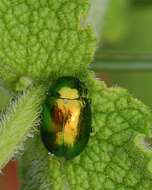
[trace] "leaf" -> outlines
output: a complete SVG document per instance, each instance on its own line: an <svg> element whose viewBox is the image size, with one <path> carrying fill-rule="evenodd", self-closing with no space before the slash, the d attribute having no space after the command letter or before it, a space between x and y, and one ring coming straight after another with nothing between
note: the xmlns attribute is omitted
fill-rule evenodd
<svg viewBox="0 0 152 190"><path fill-rule="evenodd" d="M38 119L40 112L40 106L42 101L43 93L43 88L39 87L38 88L34 88L30 90L22 95L16 100L10 103L9 107L6 110L1 116L0 129L0 168L3 168L6 163L22 148L21 144L22 145L31 131L35 129L36 128L33 127L37 125L39 120Z"/></svg>
<svg viewBox="0 0 152 190"><path fill-rule="evenodd" d="M84 71L90 63L95 49L95 41L90 29L85 22L83 17L85 16L88 6L88 0L82 0L71 1L67 0L39 0L41 1L33 0L3 0L5 1L0 0L0 69L1 67L0 76L11 88L18 81L19 77L26 76L34 80L41 81L45 81L49 79L53 79L62 75L79 75L80 68Z"/></svg>
<svg viewBox="0 0 152 190"><path fill-rule="evenodd" d="M102 83L94 82L88 75L88 80L87 84L92 101L93 122L92 123L93 132L90 138L89 143L85 150L79 156L72 160L64 161L54 156L48 155L46 150L43 145L39 136L28 143L25 153L20 164L21 168L20 173L22 181L21 189L24 190L62 190L134 190L150 190L152 186L152 143L148 147L146 141L150 141L151 136L152 138L151 127L152 116L149 109L139 101L131 96L126 90L119 88L108 88Z"/></svg>
<svg viewBox="0 0 152 190"><path fill-rule="evenodd" d="M4 108L5 108L9 101L10 101L11 95L11 94L8 89L4 88L4 86L2 82L0 80L0 111Z"/></svg>
<svg viewBox="0 0 152 190"><path fill-rule="evenodd" d="M26 77L37 83L44 81L49 85L49 81L55 79L60 76L68 75L77 76L87 85L92 101L93 121L92 125L93 131L88 145L82 154L73 160L65 161L52 156L48 156L39 136L29 141L22 161L20 165L22 182L21 189L26 190L55 190L59 189L78 190L116 190L134 190L138 188L140 190L150 190L152 185L152 176L151 167L152 163L151 148L151 115L149 110L141 103L135 99L133 99L127 91L117 88L107 88L102 84L98 84L88 74L87 68L92 59L95 48L94 38L90 29L87 25L84 18L88 7L88 0L11 0L0 0L0 62L1 68L0 77L13 88L14 83L18 83L19 78ZM34 90L32 94L29 93L27 100L21 104L16 103L17 106L11 114L15 119L8 118L8 124L3 129L5 133L0 133L5 140L1 140L2 164L12 156L16 148L21 142L29 131L38 115L37 108L39 103L37 98L39 94ZM7 143L2 146L2 141ZM35 96L31 95L36 92ZM33 109L33 114L30 113ZM24 123L24 118L27 123ZM25 128L27 133L24 133Z"/></svg>

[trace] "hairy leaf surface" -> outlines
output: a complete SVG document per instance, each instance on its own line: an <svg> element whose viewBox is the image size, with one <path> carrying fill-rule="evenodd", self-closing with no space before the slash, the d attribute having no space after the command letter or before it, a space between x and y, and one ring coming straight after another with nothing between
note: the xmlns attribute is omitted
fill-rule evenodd
<svg viewBox="0 0 152 190"><path fill-rule="evenodd" d="M21 146L31 131L34 130L34 126L38 124L38 120L40 111L40 106L42 101L43 93L43 88L34 88L25 93L24 94L19 96L16 100L11 102L7 109L1 114L0 129L0 169L2 169L9 160L19 152L24 150L20 150L24 147Z"/></svg>
<svg viewBox="0 0 152 190"><path fill-rule="evenodd" d="M72 160L63 160L47 154L47 152L43 145L39 136L30 142L26 148L26 152L21 163L22 167L21 171L22 181L22 190L44 190L42 189L49 190L102 190L150 190L152 186L152 148L150 147L151 127L152 116L146 106L145 106L139 101L131 97L131 95L125 90L118 88L109 88L109 89L102 84L97 84L93 81L89 81L88 84L92 101L93 111L93 121L92 125L93 131L88 146L79 156ZM32 153L34 149L34 154Z"/></svg>
<svg viewBox="0 0 152 190"><path fill-rule="evenodd" d="M88 64L90 64L95 48L95 42L90 29L85 22L84 19L85 14L88 7L88 0L21 0L1 0L0 3L0 68L1 66L0 76L7 83L12 84L16 82L20 76L26 76L38 80L44 80L53 79L61 75L75 75L79 73L80 68L85 71ZM9 75L5 74L9 72Z"/></svg>

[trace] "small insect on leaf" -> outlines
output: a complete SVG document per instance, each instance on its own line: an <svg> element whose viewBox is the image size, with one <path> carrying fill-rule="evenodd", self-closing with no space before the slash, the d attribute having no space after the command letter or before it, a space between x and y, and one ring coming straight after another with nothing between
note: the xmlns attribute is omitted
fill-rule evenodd
<svg viewBox="0 0 152 190"><path fill-rule="evenodd" d="M90 102L87 96L87 92L86 88L83 83L81 83L79 79L72 77L68 76L66 77L62 77L55 81L50 88L43 108L41 134L42 140L47 149L56 156L65 157L66 159L70 159L80 154L86 146L88 142L91 130L91 111Z"/></svg>

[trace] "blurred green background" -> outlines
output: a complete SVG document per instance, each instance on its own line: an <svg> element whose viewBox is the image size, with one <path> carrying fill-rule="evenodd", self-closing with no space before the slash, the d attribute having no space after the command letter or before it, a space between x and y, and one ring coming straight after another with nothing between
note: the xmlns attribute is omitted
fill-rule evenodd
<svg viewBox="0 0 152 190"><path fill-rule="evenodd" d="M152 105L152 87L151 89L152 81L152 17L152 0L116 0L114 1L110 0L106 8L106 12L102 25L102 29L100 32L100 36L99 43L94 62L95 62L92 68L96 71L97 75L106 81L108 85L120 86L128 89L133 95L141 100L146 104L151 107Z"/></svg>
<svg viewBox="0 0 152 190"><path fill-rule="evenodd" d="M151 89L152 81L152 23L151 25L152 17L152 0L92 0L92 4L88 19L88 20L93 26L97 37L98 45L94 61L90 68L96 72L97 77L105 81L108 86L120 86L128 89L133 95L141 100L146 104L152 108L152 87ZM17 181L16 170L16 162L10 162L3 170L4 175L0 175L0 190L17 190L19 186L19 182ZM0 81L0 109L2 109L7 103L10 97L9 90L5 89L5 85Z"/></svg>

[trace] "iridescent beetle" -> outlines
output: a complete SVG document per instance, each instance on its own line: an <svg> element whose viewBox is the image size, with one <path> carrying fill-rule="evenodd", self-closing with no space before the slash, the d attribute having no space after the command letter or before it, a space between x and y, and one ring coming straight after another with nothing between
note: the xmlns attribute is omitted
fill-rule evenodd
<svg viewBox="0 0 152 190"><path fill-rule="evenodd" d="M91 110L90 101L88 98L87 90L83 83L79 79L69 76L65 77L61 77L52 84L50 88L43 108L42 115L42 121L41 134L42 140L44 144L48 151L57 156L67 158L65 159L70 159L80 154L86 146L88 142L90 134L91 128Z"/></svg>

